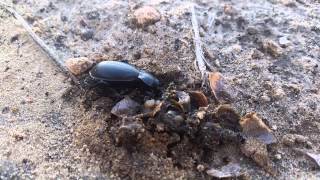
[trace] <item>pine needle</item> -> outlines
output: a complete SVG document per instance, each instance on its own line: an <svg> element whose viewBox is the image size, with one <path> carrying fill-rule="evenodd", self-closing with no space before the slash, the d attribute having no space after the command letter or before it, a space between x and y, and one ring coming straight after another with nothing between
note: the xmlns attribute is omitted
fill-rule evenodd
<svg viewBox="0 0 320 180"><path fill-rule="evenodd" d="M22 25L29 35L44 51L59 67L63 72L70 76L72 80L75 84L79 84L79 80L72 74L68 71L63 62L53 51L53 50L49 48L41 38L36 34L35 34L30 26L19 13L10 6L2 2L0 2L0 7L2 8L10 14Z"/></svg>
<svg viewBox="0 0 320 180"><path fill-rule="evenodd" d="M201 74L202 79L205 80L207 72L208 72L207 67L209 67L209 71L210 71L212 67L209 62L206 61L202 47L202 42L200 37L198 21L197 20L194 6L191 7L192 17L192 25L194 33L194 42L196 58L195 63Z"/></svg>

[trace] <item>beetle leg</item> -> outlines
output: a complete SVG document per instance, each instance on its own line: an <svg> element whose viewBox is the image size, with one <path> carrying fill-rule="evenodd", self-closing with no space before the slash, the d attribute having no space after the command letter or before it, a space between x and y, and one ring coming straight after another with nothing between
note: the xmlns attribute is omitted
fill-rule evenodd
<svg viewBox="0 0 320 180"><path fill-rule="evenodd" d="M84 79L84 83L87 87L91 88L96 87L99 83L100 82L90 77L88 77Z"/></svg>
<svg viewBox="0 0 320 180"><path fill-rule="evenodd" d="M129 64L129 61L127 60L123 60L119 61L127 64Z"/></svg>
<svg viewBox="0 0 320 180"><path fill-rule="evenodd" d="M99 79L98 84L102 84L106 86L111 86L111 85L108 81L100 80Z"/></svg>

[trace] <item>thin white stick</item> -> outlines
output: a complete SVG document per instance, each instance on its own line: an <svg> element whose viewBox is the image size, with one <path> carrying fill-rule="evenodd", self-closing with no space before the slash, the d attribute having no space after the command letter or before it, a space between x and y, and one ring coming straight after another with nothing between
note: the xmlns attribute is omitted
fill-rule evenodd
<svg viewBox="0 0 320 180"><path fill-rule="evenodd" d="M14 17L18 20L28 33L33 40L40 46L55 63L60 67L63 72L69 75L75 84L79 84L79 82L77 78L68 71L63 62L53 51L49 48L39 36L35 34L30 26L24 19L21 15L10 6L2 2L0 2L0 6L8 12Z"/></svg>
<svg viewBox="0 0 320 180"><path fill-rule="evenodd" d="M204 59L204 54L202 48L202 44L200 38L199 31L198 20L197 22L194 6L191 7L192 15L192 23L194 34L194 42L196 58L197 65L203 79L206 71L206 67Z"/></svg>

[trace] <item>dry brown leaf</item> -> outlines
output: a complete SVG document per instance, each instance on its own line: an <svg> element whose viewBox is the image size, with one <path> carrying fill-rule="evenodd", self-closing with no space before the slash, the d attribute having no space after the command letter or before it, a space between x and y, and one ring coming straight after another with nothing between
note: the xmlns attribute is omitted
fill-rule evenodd
<svg viewBox="0 0 320 180"><path fill-rule="evenodd" d="M276 142L277 141L275 137L272 133L271 129L259 118L256 113L252 112L247 114L243 117L241 118L240 123L243 133L247 135L248 136L253 137L258 139L265 144L271 144Z"/></svg>

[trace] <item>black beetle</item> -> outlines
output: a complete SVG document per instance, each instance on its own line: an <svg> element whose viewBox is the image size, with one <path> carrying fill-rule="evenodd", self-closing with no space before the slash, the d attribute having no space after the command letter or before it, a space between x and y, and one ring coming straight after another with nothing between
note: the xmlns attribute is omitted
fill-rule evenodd
<svg viewBox="0 0 320 180"><path fill-rule="evenodd" d="M90 72L89 73L90 76L96 84L97 83L104 84L108 86L115 87L139 87L155 89L160 85L159 80L150 74L142 70L139 70L133 66L129 64L124 62L114 61L103 61L94 66Z"/></svg>

